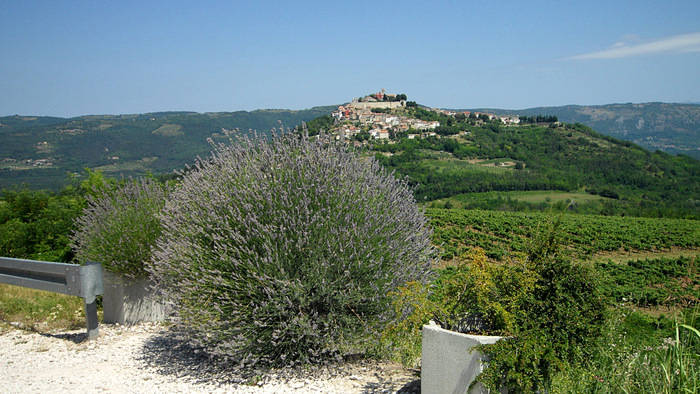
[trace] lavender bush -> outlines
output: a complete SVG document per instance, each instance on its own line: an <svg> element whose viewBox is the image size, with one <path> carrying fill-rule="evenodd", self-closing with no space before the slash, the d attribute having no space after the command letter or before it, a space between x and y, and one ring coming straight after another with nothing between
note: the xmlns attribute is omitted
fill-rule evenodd
<svg viewBox="0 0 700 394"><path fill-rule="evenodd" d="M167 203L161 216L164 228L150 271L165 293L178 307L179 323L194 345L243 364L287 365L328 360L349 352L362 352L371 347L383 323L393 319L388 294L409 281L426 281L437 254L429 240L430 230L405 181L397 180L373 159L362 157L324 138L313 139L304 134L287 132L265 139L244 137L227 146L218 145L210 158L198 161L187 173Z"/></svg>
<svg viewBox="0 0 700 394"><path fill-rule="evenodd" d="M132 277L146 275L145 266L152 256L152 249L161 233L161 226L158 214L164 205L167 194L167 187L151 179L145 178L138 180L129 179L116 186L96 190L95 195L88 195L88 204L83 213L76 221L76 230L71 237L71 244L78 260L82 262L95 261L102 263L103 267L110 272Z"/></svg>

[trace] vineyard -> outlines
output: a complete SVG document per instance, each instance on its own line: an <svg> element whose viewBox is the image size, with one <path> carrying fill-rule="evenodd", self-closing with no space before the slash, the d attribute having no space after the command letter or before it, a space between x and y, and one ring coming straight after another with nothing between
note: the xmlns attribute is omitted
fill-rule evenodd
<svg viewBox="0 0 700 394"><path fill-rule="evenodd" d="M577 258L588 259L598 253L625 252L663 252L672 249L694 249L700 247L700 227L695 220L583 215L578 215L562 213L558 214L469 210L429 209L425 211L434 229L433 242L443 249L443 260L448 261L475 247L484 249L489 259L499 261L512 257L514 253L526 251L532 235L541 227L554 220L560 220L561 240Z"/></svg>
<svg viewBox="0 0 700 394"><path fill-rule="evenodd" d="M625 263L616 263L608 261L603 261L595 263L596 270L603 274L603 279L599 286L602 292L617 302L627 303L641 307L657 307L661 306L672 307L676 306L686 308L698 305L700 301L700 275L697 264L700 263L700 258L681 257L676 259L669 259L665 258L629 261Z"/></svg>

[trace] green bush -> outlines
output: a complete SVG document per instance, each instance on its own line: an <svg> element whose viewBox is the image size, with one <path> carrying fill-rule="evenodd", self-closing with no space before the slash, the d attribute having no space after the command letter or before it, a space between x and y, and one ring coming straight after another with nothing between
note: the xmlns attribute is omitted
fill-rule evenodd
<svg viewBox="0 0 700 394"><path fill-rule="evenodd" d="M472 252L463 254L458 260L459 264L455 267L448 267L436 281L431 299L443 306L436 318L445 329L462 332L477 333L481 335L511 335L516 328L516 313L523 300L533 289L535 275L527 265L514 259L503 265L488 263L485 250L476 247Z"/></svg>
<svg viewBox="0 0 700 394"><path fill-rule="evenodd" d="M167 187L149 178L137 180L128 179L120 185L96 190L94 196L88 195L88 205L76 222L76 230L70 238L77 259L81 262L95 261L101 263L105 269L111 272L132 277L146 275L145 266L152 256L152 250L162 230L158 214L164 205L168 193Z"/></svg>
<svg viewBox="0 0 700 394"><path fill-rule="evenodd" d="M459 257L457 266L441 270L437 279L428 286L420 287L414 284L399 289L395 309L404 311L405 318L385 331L383 339L396 347L391 355L408 366L415 362L420 343L421 326L431 319L438 321L445 329L487 335L495 334L507 337L493 344L479 346L473 349L489 356L491 360L482 374L477 379L493 391L505 386L511 392L536 392L550 389L557 374L569 368L583 365L593 352L606 320L607 301L597 289L598 277L589 267L573 263L560 247L559 228L560 221L555 221L542 230L533 230L533 239L527 255L522 255L506 264L489 263L483 250L477 248Z"/></svg>
<svg viewBox="0 0 700 394"><path fill-rule="evenodd" d="M426 282L437 254L429 239L431 232L423 213L417 206L406 181L396 179L373 159L362 157L325 137L313 138L295 133L283 133L268 140L244 137L228 146L219 145L210 158L199 161L187 172L167 203L162 215L164 230L154 262L149 269L167 297L175 302L179 317L178 326L187 333L193 345L203 347L207 352L249 365L288 365L332 359L348 352L365 352L383 325L394 320L389 294L408 281Z"/></svg>
<svg viewBox="0 0 700 394"><path fill-rule="evenodd" d="M571 366L580 365L590 356L596 340L601 333L605 318L606 305L597 294L593 273L585 267L565 260L542 261L533 271L537 273L533 289L523 301L516 312L515 330L512 336L491 345L478 346L477 350L490 356L491 361L479 379L492 389L504 386L512 392L532 392L549 389L553 378L557 373Z"/></svg>
<svg viewBox="0 0 700 394"><path fill-rule="evenodd" d="M73 257L68 236L73 226L73 221L81 212L81 204L78 198L63 194L57 194L45 191L32 191L21 188L3 189L0 193L0 256L46 261L70 262Z"/></svg>
<svg viewBox="0 0 700 394"><path fill-rule="evenodd" d="M477 346L476 350L491 357L490 363L478 379L487 387L496 390L504 386L511 392L532 392L550 390L554 376L562 370L584 363L591 355L605 323L606 302L596 286L598 279L588 266L572 263L560 247L558 236L560 222L556 221L535 236L526 263L534 277L532 288L524 297L519 298L514 313L513 335L494 344Z"/></svg>
<svg viewBox="0 0 700 394"><path fill-rule="evenodd" d="M533 277L524 265L514 262L508 265L496 265L487 262L484 250L477 248L458 257L458 265L447 267L437 271L437 277L432 283L426 284L412 282L398 289L394 294L393 307L402 318L386 327L381 337L382 352L407 367L415 367L419 365L421 355L422 327L432 319L446 329L459 332L483 335L511 335L514 329L514 315L520 300L532 291Z"/></svg>

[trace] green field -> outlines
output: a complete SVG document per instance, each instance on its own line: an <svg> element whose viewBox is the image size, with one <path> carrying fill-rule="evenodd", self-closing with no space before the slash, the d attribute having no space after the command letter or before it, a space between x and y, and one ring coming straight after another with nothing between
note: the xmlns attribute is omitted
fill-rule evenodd
<svg viewBox="0 0 700 394"><path fill-rule="evenodd" d="M528 202L535 203L550 202L554 203L562 201L569 202L573 202L577 203L605 199L597 195L593 195L585 193L550 191L533 191L531 192L515 192L503 193L505 197L509 197L513 199Z"/></svg>
<svg viewBox="0 0 700 394"><path fill-rule="evenodd" d="M148 170L152 163L158 159L157 157L145 157L139 160L129 161L117 162L113 164L99 166L94 169L96 171L101 171L108 175L112 175L116 174L118 175L122 172L144 172Z"/></svg>
<svg viewBox="0 0 700 394"><path fill-rule="evenodd" d="M582 204L595 201L604 201L609 199L603 197L582 192L544 191L515 191L511 192L500 192L472 193L462 194L434 201L433 207L439 207L444 205L448 200L453 207L461 208L471 203L478 202L484 202L497 199L518 201L530 204L547 204L547 205L560 203L569 204ZM476 166L483 168L489 168L504 171L508 170L501 167L492 167Z"/></svg>
<svg viewBox="0 0 700 394"><path fill-rule="evenodd" d="M450 158L435 159L431 158L429 159L425 159L423 163L429 168L433 169L439 173L446 173L467 171L472 172L499 173L503 173L511 170L506 167L496 166L491 163L471 163L468 161Z"/></svg>

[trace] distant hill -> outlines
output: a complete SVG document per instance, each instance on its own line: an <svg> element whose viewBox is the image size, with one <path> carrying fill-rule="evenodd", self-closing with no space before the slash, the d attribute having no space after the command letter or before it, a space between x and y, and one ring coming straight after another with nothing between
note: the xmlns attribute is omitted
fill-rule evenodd
<svg viewBox="0 0 700 394"><path fill-rule="evenodd" d="M631 142L603 135L580 123L527 125L512 127L493 122L476 122L467 118L453 118L452 126L435 128L436 135L411 138L400 136L394 144L374 143L371 147L380 163L417 187L415 193L418 201L448 200L461 207L501 210L545 210L549 207L572 212L589 214L687 218L700 219L700 161L684 155L674 156L661 151L651 152ZM538 202L517 200L525 193L555 191L550 200L560 192L570 193L565 203L558 204L544 198ZM442 124L449 124L449 116L432 114Z"/></svg>
<svg viewBox="0 0 700 394"><path fill-rule="evenodd" d="M338 107L334 105L301 110L263 110L214 113L168 112L127 115L99 115L70 118L16 116L0 117L0 188L25 183L32 189L59 189L67 184L69 173L80 173L85 167L102 171L109 176L138 176L150 171L156 174L167 173L193 163L197 156L207 156L212 148L209 142L226 142L228 137L222 131L238 128L242 134L254 129L264 134L281 123L288 128L329 114ZM563 122L584 124L606 135L633 142L652 152L658 149L671 154L681 153L700 160L700 105L648 103L644 104L615 104L599 106L578 106L546 107L516 110L482 109L478 111L507 115L555 115Z"/></svg>
<svg viewBox="0 0 700 394"><path fill-rule="evenodd" d="M59 189L68 183L68 173L79 173L85 168L101 170L108 176L134 176L143 174L148 171L155 173L166 173L193 163L197 156L207 156L212 148L209 141L222 142L228 140L222 129L239 129L241 134L253 129L266 134L273 128L279 128L279 121L287 128L331 113L338 106L329 106L300 110L265 110L212 113L176 112L164 112L133 115L101 115L70 118L16 116L0 117L0 188L26 183L31 189Z"/></svg>
<svg viewBox="0 0 700 394"><path fill-rule="evenodd" d="M574 105L555 107L541 107L518 110L488 109L476 109L471 111L489 112L501 115L556 115L560 121L568 123L582 123L603 134L624 140L630 141L651 151L660 150L672 154L684 154L700 160L700 104L647 103L639 104L626 103L595 106L584 106Z"/></svg>

